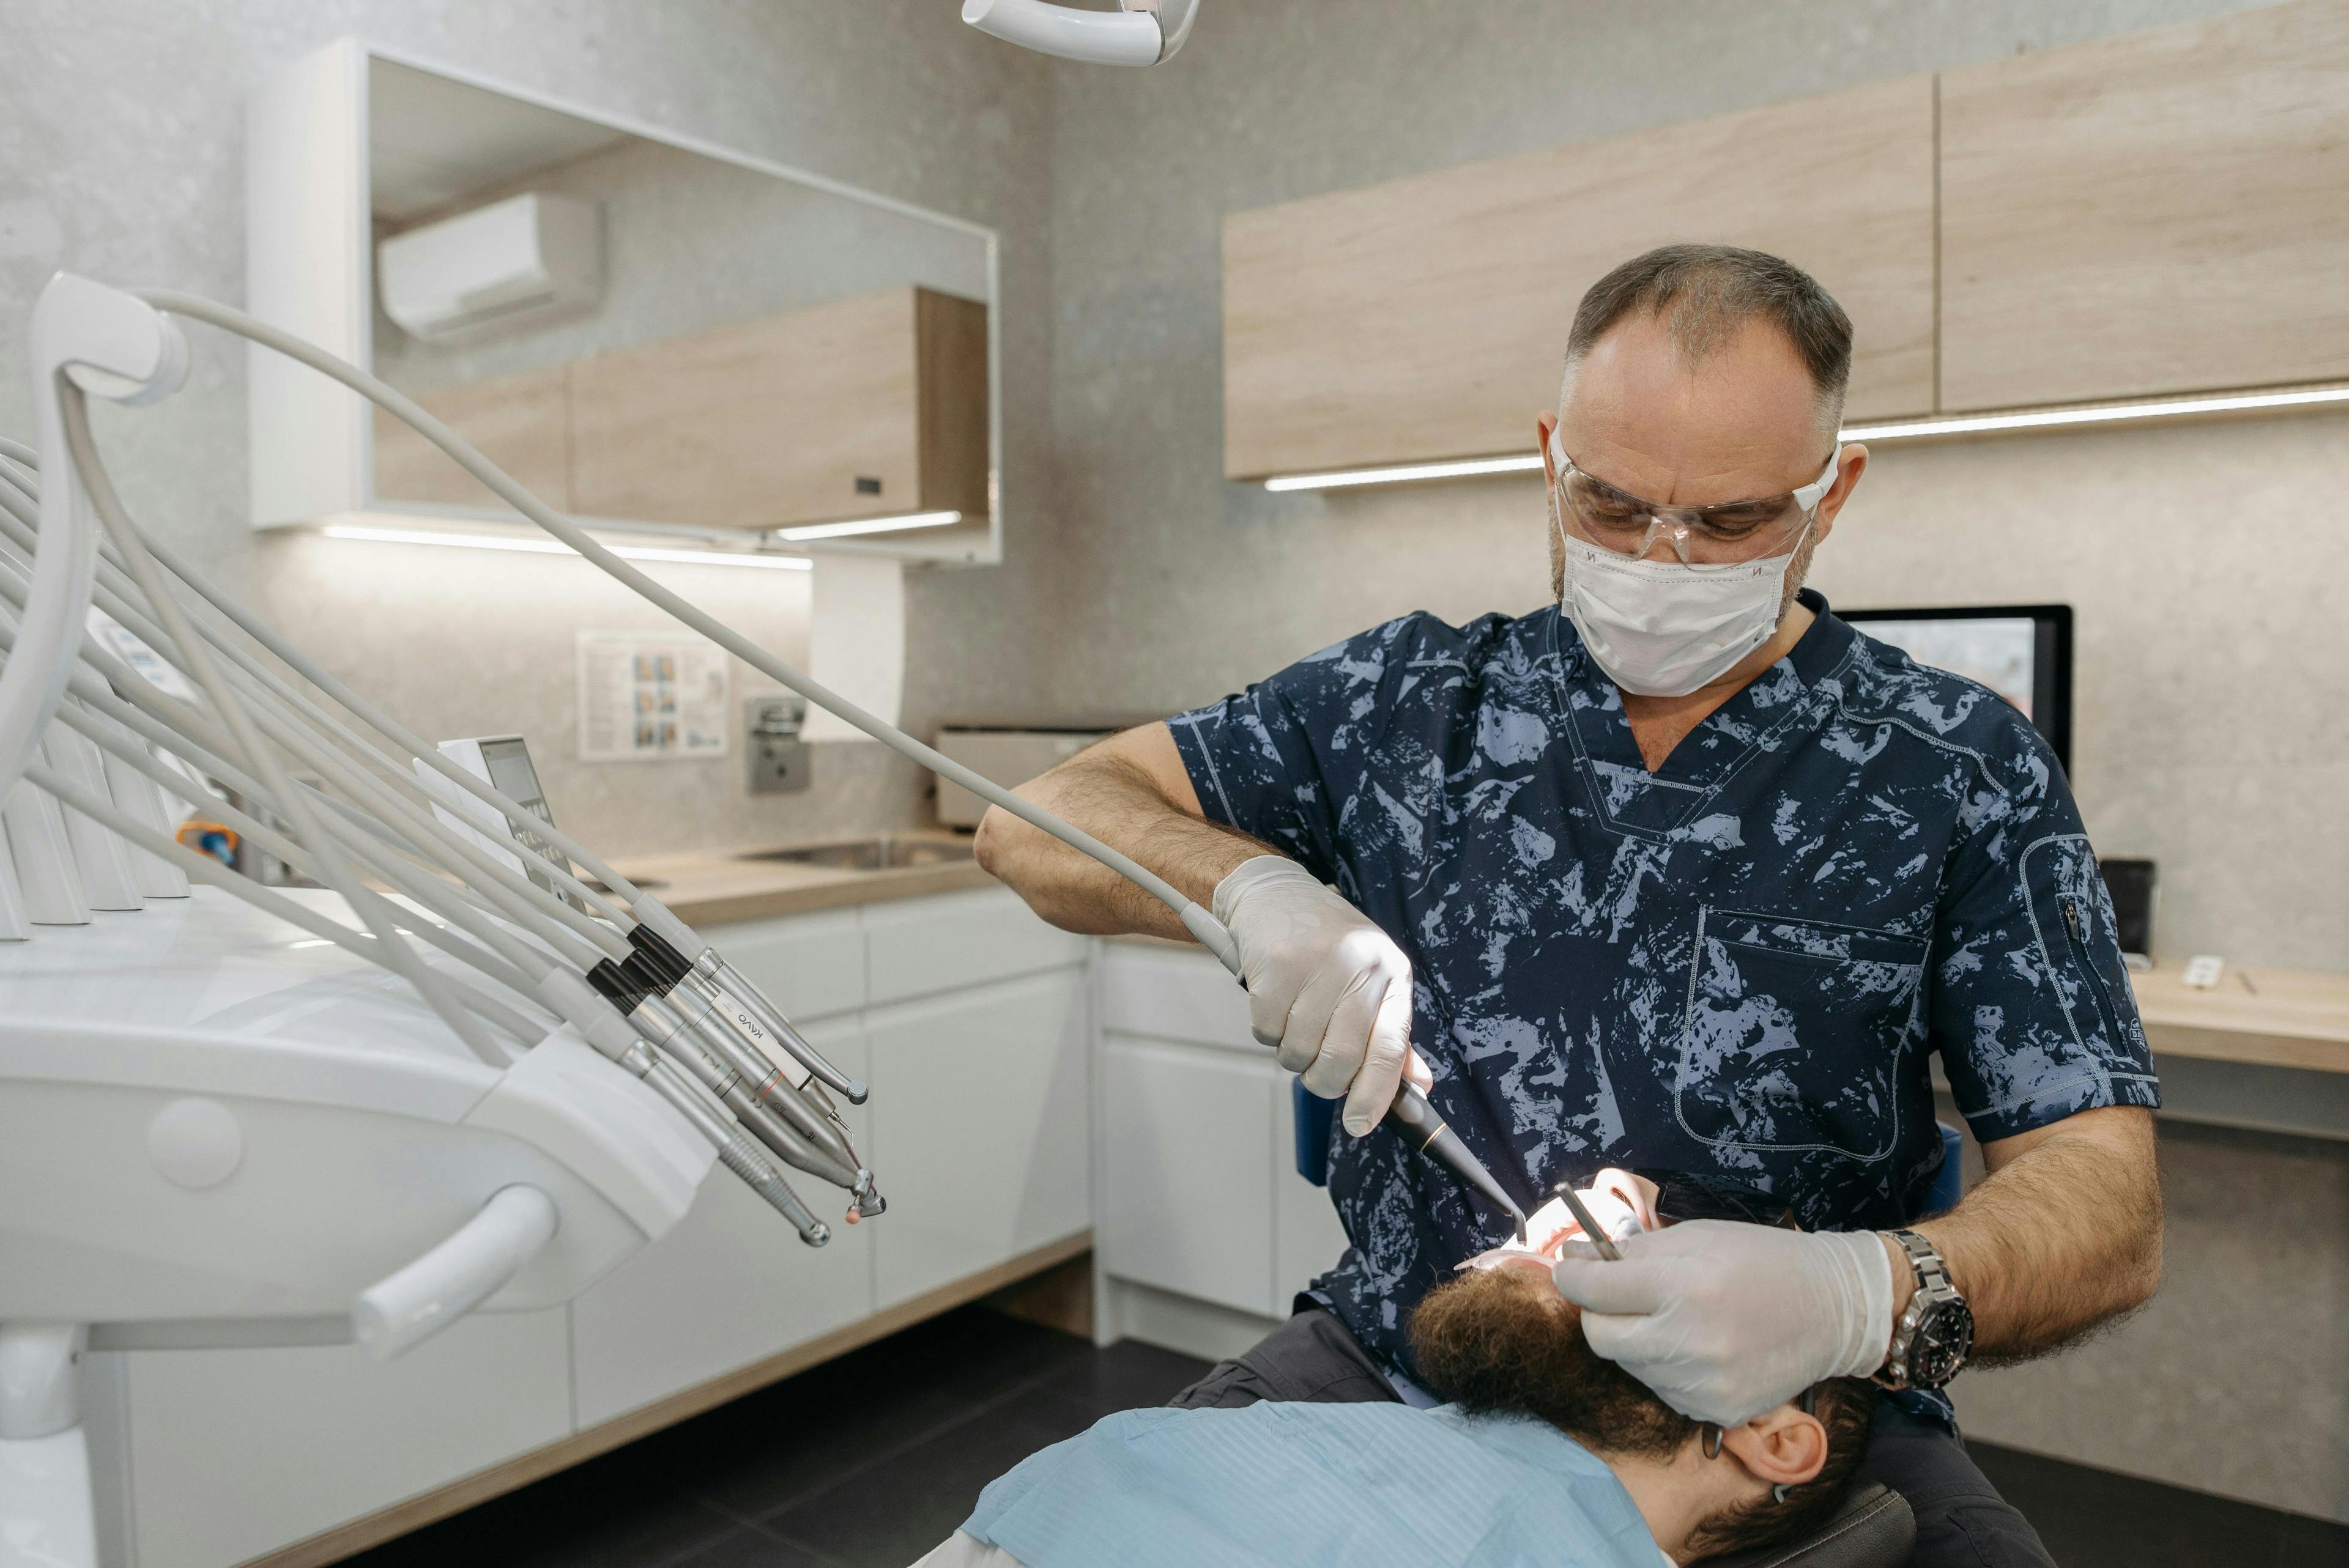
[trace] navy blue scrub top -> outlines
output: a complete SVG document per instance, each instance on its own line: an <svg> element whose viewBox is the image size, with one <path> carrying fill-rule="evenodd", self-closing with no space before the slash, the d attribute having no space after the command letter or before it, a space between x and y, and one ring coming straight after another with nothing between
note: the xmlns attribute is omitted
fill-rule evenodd
<svg viewBox="0 0 2349 1568"><path fill-rule="evenodd" d="M1816 620L1792 651L1692 730L1653 775L1644 767L1615 688L1556 608L1452 626L1419 613L1319 652L1240 694L1169 721L1205 812L1291 855L1386 930L1414 965L1413 1044L1433 1071L1435 1108L1529 1211L1557 1182L1609 1164L1715 1173L1781 1198L1812 1229L1885 1228L1911 1220L1941 1164L1927 1057L1935 1052L1977 1139L2003 1140L2093 1107L2158 1104L2158 1082L2115 934L2115 919L2065 778L2026 717L1988 689L1855 632L1806 590ZM1507 1222L1383 1129L1361 1140L1332 1130L1330 1187L1352 1246L1317 1287L1361 1340L1407 1372L1410 1307L1455 1264L1505 1236Z"/></svg>

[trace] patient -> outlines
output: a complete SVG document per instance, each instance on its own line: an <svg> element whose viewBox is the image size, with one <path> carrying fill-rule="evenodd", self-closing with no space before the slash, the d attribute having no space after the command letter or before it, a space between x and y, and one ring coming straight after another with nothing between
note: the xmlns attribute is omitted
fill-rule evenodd
<svg viewBox="0 0 2349 1568"><path fill-rule="evenodd" d="M988 1487L970 1520L916 1568L1092 1568L1100 1564L1401 1565L1529 1563L1652 1568L1774 1543L1818 1526L1839 1506L1868 1441L1874 1397L1864 1380L1837 1379L1726 1432L1687 1419L1585 1343L1577 1308L1556 1293L1545 1267L1493 1254L1423 1299L1410 1327L1423 1381L1450 1403L1430 1409L1389 1403L1256 1403L1235 1408L1146 1408L1107 1417L1086 1433L1038 1452Z"/></svg>

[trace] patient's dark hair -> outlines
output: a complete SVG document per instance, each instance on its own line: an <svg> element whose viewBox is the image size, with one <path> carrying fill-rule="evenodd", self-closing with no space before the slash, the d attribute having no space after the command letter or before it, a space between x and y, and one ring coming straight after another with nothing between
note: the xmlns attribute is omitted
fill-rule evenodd
<svg viewBox="0 0 2349 1568"><path fill-rule="evenodd" d="M1410 1331L1422 1381L1437 1394L1474 1413L1530 1414L1548 1421L1603 1454L1665 1460L1700 1437L1700 1424L1674 1410L1623 1368L1592 1352L1580 1329L1579 1313L1538 1278L1511 1268L1472 1273L1431 1292L1413 1312ZM1784 1502L1768 1498L1723 1511L1699 1525L1690 1542L1702 1557L1773 1545L1818 1528L1840 1507L1870 1437L1874 1390L1865 1379L1837 1378L1816 1386L1812 1408L1826 1431L1827 1453L1819 1475L1788 1489Z"/></svg>

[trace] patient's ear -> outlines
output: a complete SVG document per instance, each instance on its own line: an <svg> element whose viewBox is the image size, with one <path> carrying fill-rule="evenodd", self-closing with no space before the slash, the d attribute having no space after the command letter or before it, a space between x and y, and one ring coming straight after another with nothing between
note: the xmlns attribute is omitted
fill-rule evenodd
<svg viewBox="0 0 2349 1568"><path fill-rule="evenodd" d="M1827 1438L1821 1421L1789 1403L1724 1431L1723 1444L1754 1477L1767 1484L1798 1485L1815 1479L1823 1468L1827 1455Z"/></svg>

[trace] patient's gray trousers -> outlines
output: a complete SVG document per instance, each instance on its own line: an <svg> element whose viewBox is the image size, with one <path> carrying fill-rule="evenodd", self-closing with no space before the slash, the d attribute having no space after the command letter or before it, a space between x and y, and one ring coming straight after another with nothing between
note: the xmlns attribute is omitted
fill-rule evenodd
<svg viewBox="0 0 2349 1568"><path fill-rule="evenodd" d="M1917 1541L1909 1568L2055 1568L2030 1522L2003 1501L1971 1459L1957 1436L1879 1399L1869 1451L1859 1468L1858 1480L1888 1484L1906 1497L1917 1519ZM1232 1408L1266 1400L1309 1402L1395 1401L1398 1398L1382 1370L1334 1314L1309 1306L1237 1359L1223 1361L1168 1402L1180 1408Z"/></svg>

